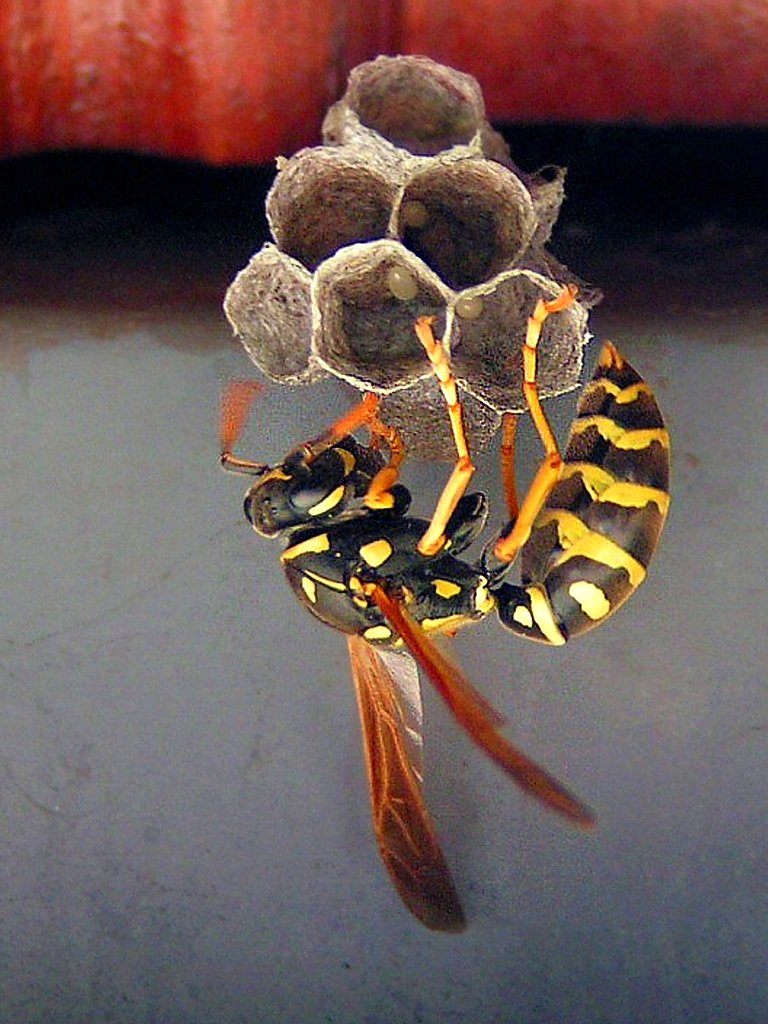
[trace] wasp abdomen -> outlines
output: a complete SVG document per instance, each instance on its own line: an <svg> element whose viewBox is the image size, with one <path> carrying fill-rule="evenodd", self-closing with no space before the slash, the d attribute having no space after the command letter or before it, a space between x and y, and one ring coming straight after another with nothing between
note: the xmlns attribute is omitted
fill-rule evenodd
<svg viewBox="0 0 768 1024"><path fill-rule="evenodd" d="M502 624L523 636L557 644L594 627L618 608L643 581L663 527L669 504L669 438L659 407L649 387L610 343L604 346L593 376L584 388L566 448L561 478L549 496L521 553L522 588L505 583L496 590Z"/></svg>

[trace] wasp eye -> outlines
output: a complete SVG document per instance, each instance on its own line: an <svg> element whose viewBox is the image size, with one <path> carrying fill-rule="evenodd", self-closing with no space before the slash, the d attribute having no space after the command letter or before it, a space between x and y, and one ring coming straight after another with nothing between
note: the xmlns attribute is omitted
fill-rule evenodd
<svg viewBox="0 0 768 1024"><path fill-rule="evenodd" d="M328 503L331 495L336 495L336 502L344 491L338 492L339 487L343 485L344 477L344 462L332 448L319 456L308 466L309 474L294 486L290 493L290 505L299 512L313 516L319 514L316 510L328 510L335 502Z"/></svg>
<svg viewBox="0 0 768 1024"><path fill-rule="evenodd" d="M325 479L311 482L310 483L292 491L290 498L291 503L296 509L304 511L308 510L322 502L326 497L328 493L328 481Z"/></svg>

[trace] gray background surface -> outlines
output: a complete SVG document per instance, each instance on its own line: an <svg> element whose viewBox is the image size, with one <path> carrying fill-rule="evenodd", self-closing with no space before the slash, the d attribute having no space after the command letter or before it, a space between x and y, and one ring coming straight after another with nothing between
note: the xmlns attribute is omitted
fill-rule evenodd
<svg viewBox="0 0 768 1024"><path fill-rule="evenodd" d="M669 237L664 250L616 240L577 268L600 282L609 297L592 317L595 334L614 338L658 390L674 441L673 508L656 565L634 601L604 628L560 651L525 645L488 621L457 639L458 656L485 694L510 716L514 738L589 801L601 819L595 835L578 834L523 798L462 736L434 695L426 692L428 793L471 927L461 938L429 934L403 910L380 865L371 832L358 726L343 640L300 610L280 575L277 544L255 538L241 514L242 481L222 474L217 462L216 407L223 382L251 371L218 311L221 286L245 254L212 248L206 238L163 241L164 227L100 211L91 224L82 213L20 219L3 244L5 272L0 310L0 576L4 581L0 636L0 1020L11 1022L150 1024L385 1024L638 1024L763 1024L768 1018L766 529L768 462L768 299L754 237L717 227ZM270 389L258 406L243 450L271 461L350 404L340 385L296 391ZM446 467L411 465L406 475L425 513L446 476ZM487 456L477 481L501 507L496 458ZM573 409L572 395L550 405L561 436ZM523 474L530 475L538 448L525 424Z"/></svg>

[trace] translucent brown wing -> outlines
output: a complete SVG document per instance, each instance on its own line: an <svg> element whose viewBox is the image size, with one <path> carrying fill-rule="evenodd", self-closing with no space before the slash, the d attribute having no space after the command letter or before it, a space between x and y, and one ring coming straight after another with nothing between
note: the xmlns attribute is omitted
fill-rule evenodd
<svg viewBox="0 0 768 1024"><path fill-rule="evenodd" d="M369 781L374 828L383 861L404 903L417 918L431 929L455 932L465 929L465 920L454 885L423 798L421 784L421 707L418 689L418 670L408 654L387 654L386 659L360 636L348 636L351 668L357 695Z"/></svg>
<svg viewBox="0 0 768 1024"><path fill-rule="evenodd" d="M380 586L372 585L370 595L450 708L457 720L477 745L523 789L559 813L585 828L593 828L595 821L592 812L551 775L504 738L497 729L502 717L490 707L460 670L446 658L399 601Z"/></svg>

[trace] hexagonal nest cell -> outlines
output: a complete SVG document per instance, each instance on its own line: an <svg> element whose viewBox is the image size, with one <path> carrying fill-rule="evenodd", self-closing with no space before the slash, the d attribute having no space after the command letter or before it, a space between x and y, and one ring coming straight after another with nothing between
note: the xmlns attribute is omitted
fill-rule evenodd
<svg viewBox="0 0 768 1024"><path fill-rule="evenodd" d="M315 276L313 299L320 314L313 349L321 364L360 389L385 393L405 387L433 372L413 329L417 317L428 315L435 317L435 329L441 333L445 328L448 293L438 277L424 264L393 241L384 241L346 248L327 261Z"/></svg>
<svg viewBox="0 0 768 1024"><path fill-rule="evenodd" d="M377 239L386 236L398 187L358 154L344 150L316 148L302 151L284 163L267 198L266 211L273 237L281 250L298 260L311 271L342 247L358 242Z"/></svg>
<svg viewBox="0 0 768 1024"><path fill-rule="evenodd" d="M346 94L329 111L324 124L324 144L282 159L266 205L275 244L265 246L229 287L224 311L253 361L271 379L288 384L309 383L329 374L382 396L381 418L401 430L414 456L451 459L455 454L446 412L425 353L413 331L417 317L434 317L433 331L447 346L466 407L467 424L474 451L482 450L497 429L502 411L522 409L521 347L528 318L538 298L552 298L574 276L545 248L564 196L562 168L528 176L516 167L502 138L487 124L480 87L473 78L424 57L379 57L352 70ZM571 308L548 319L540 342L541 395L554 395L578 386L588 310L600 294L587 288Z"/></svg>
<svg viewBox="0 0 768 1024"><path fill-rule="evenodd" d="M411 177L404 190L400 211L420 211L420 218L400 214L398 229L403 244L422 259L452 288L458 290L486 281L511 264L527 249L537 224L530 195L516 176L500 165L484 159L465 159L428 167Z"/></svg>
<svg viewBox="0 0 768 1024"><path fill-rule="evenodd" d="M381 58L363 64L352 70L343 102L357 117L362 124L394 145L416 156L433 156L454 146L469 144L481 128L485 117L482 93L476 80L472 77L436 63L427 58L417 56L403 59Z"/></svg>

